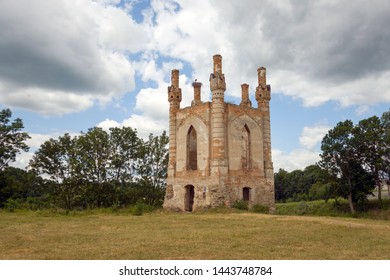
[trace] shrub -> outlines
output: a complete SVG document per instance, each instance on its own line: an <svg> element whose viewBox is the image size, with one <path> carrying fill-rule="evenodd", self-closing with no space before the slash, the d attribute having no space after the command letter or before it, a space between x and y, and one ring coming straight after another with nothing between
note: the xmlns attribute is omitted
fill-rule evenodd
<svg viewBox="0 0 390 280"><path fill-rule="evenodd" d="M246 201L242 200L237 200L233 203L232 207L240 210L248 210L248 203Z"/></svg>
<svg viewBox="0 0 390 280"><path fill-rule="evenodd" d="M137 216L141 216L143 214L144 210L144 204L140 202L137 202L133 207L132 211L132 215Z"/></svg>
<svg viewBox="0 0 390 280"><path fill-rule="evenodd" d="M268 214L269 212L269 207L267 206L265 206L261 204L256 204L252 206L251 211L257 213L261 213Z"/></svg>
<svg viewBox="0 0 390 280"><path fill-rule="evenodd" d="M4 209L10 212L15 212L13 211L21 207L21 203L17 200L15 200L11 198L7 200L4 204Z"/></svg>
<svg viewBox="0 0 390 280"><path fill-rule="evenodd" d="M309 206L305 201L301 201L298 206L298 213L296 214L301 215L303 215L308 214L310 209L309 210Z"/></svg>

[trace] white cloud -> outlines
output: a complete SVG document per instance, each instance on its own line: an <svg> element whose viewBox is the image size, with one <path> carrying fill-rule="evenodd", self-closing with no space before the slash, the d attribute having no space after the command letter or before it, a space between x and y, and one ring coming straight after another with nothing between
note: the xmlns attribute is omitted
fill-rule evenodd
<svg viewBox="0 0 390 280"><path fill-rule="evenodd" d="M135 85L134 78L135 73L126 53L140 51L146 41L145 34L139 26L121 9L108 5L110 1L105 1L104 6L92 1L62 0L53 2L41 0L22 0L17 2L13 1L0 1L0 58L2 62L0 66L0 102L8 106L24 108L48 115L59 115L71 112L81 111L92 106L96 101L103 104L134 89ZM29 98L25 98L34 93L33 102Z"/></svg>
<svg viewBox="0 0 390 280"><path fill-rule="evenodd" d="M154 88L150 87L141 89L136 96L136 102L134 108L135 112L128 118L119 122L113 120L107 119L99 123L97 126L107 129L110 127L117 127L128 126L137 129L139 136L146 139L150 134L159 135L164 131L168 131L169 113L169 107L167 89L170 84L170 77L172 69L181 69L184 65L179 61L172 61L163 63L159 66L153 55L145 54L144 61L137 62L133 65L141 75L141 79L145 82L152 81L158 85ZM184 74L179 74L179 85L182 90L182 99L181 106L182 108L190 105L193 98L193 94L192 81Z"/></svg>
<svg viewBox="0 0 390 280"><path fill-rule="evenodd" d="M344 106L390 102L390 55L387 49L390 42L390 18L386 4L382 1L345 1L322 2L302 1L298 4L291 1L261 1L249 0L244 3L233 1L226 2L180 0L176 1L151 0L151 7L143 11L144 21L138 24L130 14L137 1L131 1L120 7L119 0L80 1L75 0L48 2L43 0L21 1L1 1L0 6L0 56L2 63L0 67L1 103L26 108L45 114L62 114L83 110L98 102L104 104L135 89L133 64L145 80L157 80L159 85L165 79L169 66L161 68L155 73L156 66L152 64L160 57L162 61L167 57L188 62L194 71L192 79L196 78L204 84L207 91L208 76L212 69L212 55L218 53L224 57L223 66L227 82L227 94L240 97L240 83L249 83L252 95L256 86L256 69L260 66L268 67L269 81L274 93L283 93L303 100L305 106L318 106L332 99ZM53 91L63 97L49 106L44 102ZM22 93L35 90L35 103L26 102ZM147 53L136 62L130 62L127 53ZM80 98L80 105L74 106L74 97ZM70 102L63 103L69 95Z"/></svg>
<svg viewBox="0 0 390 280"><path fill-rule="evenodd" d="M324 125L317 125L319 126L309 127L305 126L303 129L302 134L299 138L300 145L304 148L310 150L311 150L315 149L317 144L321 142L323 138L331 128L331 127Z"/></svg>
<svg viewBox="0 0 390 280"><path fill-rule="evenodd" d="M319 150L318 144L320 144L323 138L331 128L331 127L324 125L314 125L316 126L309 127L305 126L302 131L300 138L299 136L300 147L289 152L285 152L278 149L272 149L272 154L274 165L274 169L276 173L280 168L282 168L288 171L299 169L303 169L309 165L316 163L320 160L319 154L321 153Z"/></svg>
<svg viewBox="0 0 390 280"><path fill-rule="evenodd" d="M294 150L287 153L277 149L272 149L272 154L274 166L274 172L278 172L280 168L290 172L294 170L301 169L301 170L308 166L317 162L320 160L319 153L315 151L299 148Z"/></svg>
<svg viewBox="0 0 390 280"><path fill-rule="evenodd" d="M181 9L177 11L171 1L152 1L153 14L156 20L151 29L153 33L151 47L165 55L177 57L189 62L194 68L194 76L204 83L207 82L211 68L211 56L216 53L221 53L224 58L223 67L227 81L227 95L240 96L239 84L249 82L252 95L256 84L256 67L263 66L268 67L269 79L274 93L283 93L303 100L305 106L318 106L330 100L337 101L343 106L359 105L367 103L371 105L383 102L390 102L390 56L386 48L390 43L390 32L387 27L390 23L389 11L384 1L373 1L368 4L366 1L344 1L322 2L302 1L298 4L291 1L247 1L243 3L234 1L228 2L197 1L179 0Z"/></svg>

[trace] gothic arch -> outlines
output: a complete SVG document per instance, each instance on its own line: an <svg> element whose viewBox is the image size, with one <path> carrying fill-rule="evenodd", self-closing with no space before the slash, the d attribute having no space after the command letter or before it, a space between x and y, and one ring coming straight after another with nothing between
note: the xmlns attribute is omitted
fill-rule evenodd
<svg viewBox="0 0 390 280"><path fill-rule="evenodd" d="M242 115L232 120L228 126L229 131L228 135L229 139L228 143L229 147L229 169L232 170L255 169L260 169L260 171L264 171L263 152L263 139L260 125L253 119L247 115Z"/></svg>
<svg viewBox="0 0 390 280"><path fill-rule="evenodd" d="M187 136L187 160L186 158L187 165L187 170L197 170L197 134L195 128L191 125L188 131Z"/></svg>
<svg viewBox="0 0 390 280"><path fill-rule="evenodd" d="M184 123L178 127L177 134L177 164L176 162L177 171L183 171L187 170L187 162L188 154L187 143L190 130L191 126L196 133L196 161L197 166L196 170L202 171L202 172L207 170L209 166L209 131L206 125L201 119L197 117L192 116L186 119ZM194 158L195 157L195 153L193 153Z"/></svg>

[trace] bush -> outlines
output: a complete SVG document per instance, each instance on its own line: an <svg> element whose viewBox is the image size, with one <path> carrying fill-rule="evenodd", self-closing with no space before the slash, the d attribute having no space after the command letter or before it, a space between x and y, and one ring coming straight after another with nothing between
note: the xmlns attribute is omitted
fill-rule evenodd
<svg viewBox="0 0 390 280"><path fill-rule="evenodd" d="M138 202L133 206L132 211L132 215L137 216L141 216L143 214L144 210L144 204L139 202Z"/></svg>
<svg viewBox="0 0 390 280"><path fill-rule="evenodd" d="M246 201L242 200L237 200L233 203L232 207L240 210L248 210L248 203Z"/></svg>
<svg viewBox="0 0 390 280"><path fill-rule="evenodd" d="M305 201L301 201L298 206L298 215L304 215L309 213L310 208L309 206Z"/></svg>
<svg viewBox="0 0 390 280"><path fill-rule="evenodd" d="M261 213L268 214L269 212L269 207L267 206L265 206L261 204L256 204L252 206L251 211L257 213Z"/></svg>
<svg viewBox="0 0 390 280"><path fill-rule="evenodd" d="M7 200L4 204L4 209L10 212L14 212L14 210L21 208L21 203L17 200L15 200L11 198Z"/></svg>

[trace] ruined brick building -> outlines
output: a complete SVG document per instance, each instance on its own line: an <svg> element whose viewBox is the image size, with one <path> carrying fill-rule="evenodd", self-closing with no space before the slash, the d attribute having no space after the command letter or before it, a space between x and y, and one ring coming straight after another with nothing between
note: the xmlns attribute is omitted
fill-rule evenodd
<svg viewBox="0 0 390 280"><path fill-rule="evenodd" d="M274 180L273 165L271 156L270 117L269 105L270 99L270 85L266 85L266 69L262 67L258 69L258 84L256 91L257 108L252 107L249 97L248 84L242 84L242 100L240 105L231 104L224 101L224 95L226 88L225 78L222 69L222 58L219 54L213 56L214 69L210 76L210 87L212 94L212 102L201 102L201 83L193 82L194 98L190 107L180 108L182 93L179 84L179 70L172 70L171 84L168 88L169 112L169 159L167 183L164 205L165 209L184 211L194 211L198 209L223 205L230 206L237 200L247 201L250 205L261 204L267 206L272 210L274 206Z"/></svg>

